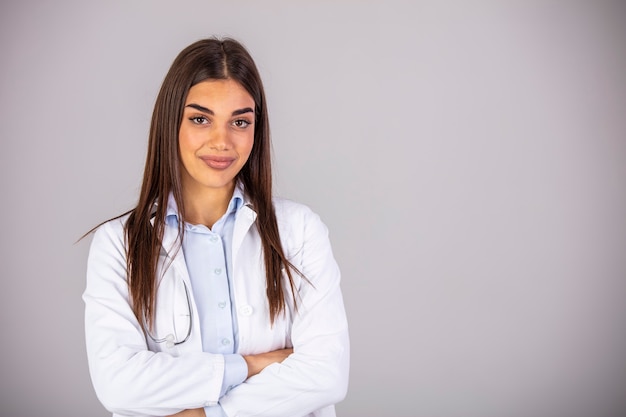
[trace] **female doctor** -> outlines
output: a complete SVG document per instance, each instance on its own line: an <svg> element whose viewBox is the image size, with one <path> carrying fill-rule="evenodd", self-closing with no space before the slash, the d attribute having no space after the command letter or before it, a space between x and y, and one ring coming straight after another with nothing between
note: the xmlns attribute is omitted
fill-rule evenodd
<svg viewBox="0 0 626 417"><path fill-rule="evenodd" d="M189 45L177 56L165 78L154 107L142 186L136 208L96 227L90 249L84 295L86 343L91 379L100 402L116 416L335 416L334 405L346 396L349 365L348 327L340 287L340 273L331 250L327 229L318 216L304 205L273 197L268 117L263 85L253 60L242 44L230 39L205 39Z"/></svg>

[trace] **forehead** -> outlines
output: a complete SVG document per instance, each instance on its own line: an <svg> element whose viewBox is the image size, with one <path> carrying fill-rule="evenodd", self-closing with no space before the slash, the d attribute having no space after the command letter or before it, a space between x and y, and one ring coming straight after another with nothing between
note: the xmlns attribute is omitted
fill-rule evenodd
<svg viewBox="0 0 626 417"><path fill-rule="evenodd" d="M201 82L191 87L186 97L185 105L193 103L203 105L209 105L213 107L230 107L234 106L238 108L242 105L254 107L254 99L241 84L231 79L221 80L214 80L210 79Z"/></svg>

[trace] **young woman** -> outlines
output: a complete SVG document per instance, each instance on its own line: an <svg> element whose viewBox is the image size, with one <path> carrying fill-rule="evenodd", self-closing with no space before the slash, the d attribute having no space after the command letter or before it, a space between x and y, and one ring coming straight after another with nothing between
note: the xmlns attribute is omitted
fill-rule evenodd
<svg viewBox="0 0 626 417"><path fill-rule="evenodd" d="M335 416L334 404L342 400L347 392L349 364L348 328L340 287L340 273L332 253L327 230L319 217L304 205L273 197L268 117L262 82L252 58L241 44L231 39L206 39L191 44L177 56L164 80L154 107L142 187L136 208L99 226L94 233L88 260L85 306L86 345L91 375L96 394L105 407L115 415L135 416Z"/></svg>

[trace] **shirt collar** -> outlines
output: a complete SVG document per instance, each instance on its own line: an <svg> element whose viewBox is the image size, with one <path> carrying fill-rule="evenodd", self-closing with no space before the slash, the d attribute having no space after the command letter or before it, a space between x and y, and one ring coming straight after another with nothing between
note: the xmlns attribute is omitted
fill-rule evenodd
<svg viewBox="0 0 626 417"><path fill-rule="evenodd" d="M225 214L226 215L237 212L243 205L248 203L245 198L245 194L243 190L243 185L239 182L237 182L232 196ZM175 198L174 199L173 193L170 192L167 203L166 216L166 222L174 221L178 223L178 210Z"/></svg>

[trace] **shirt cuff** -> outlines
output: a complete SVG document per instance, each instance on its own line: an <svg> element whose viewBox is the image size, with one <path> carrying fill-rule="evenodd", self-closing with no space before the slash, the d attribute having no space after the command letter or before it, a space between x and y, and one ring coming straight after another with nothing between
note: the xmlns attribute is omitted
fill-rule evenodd
<svg viewBox="0 0 626 417"><path fill-rule="evenodd" d="M247 364L242 355L236 354L225 354L224 357L224 373L222 387L220 395L220 398L227 392L234 387L244 382L247 377L248 371Z"/></svg>
<svg viewBox="0 0 626 417"><path fill-rule="evenodd" d="M220 405L215 405L217 406L212 406L204 407L204 410L206 417L227 417L222 408Z"/></svg>

